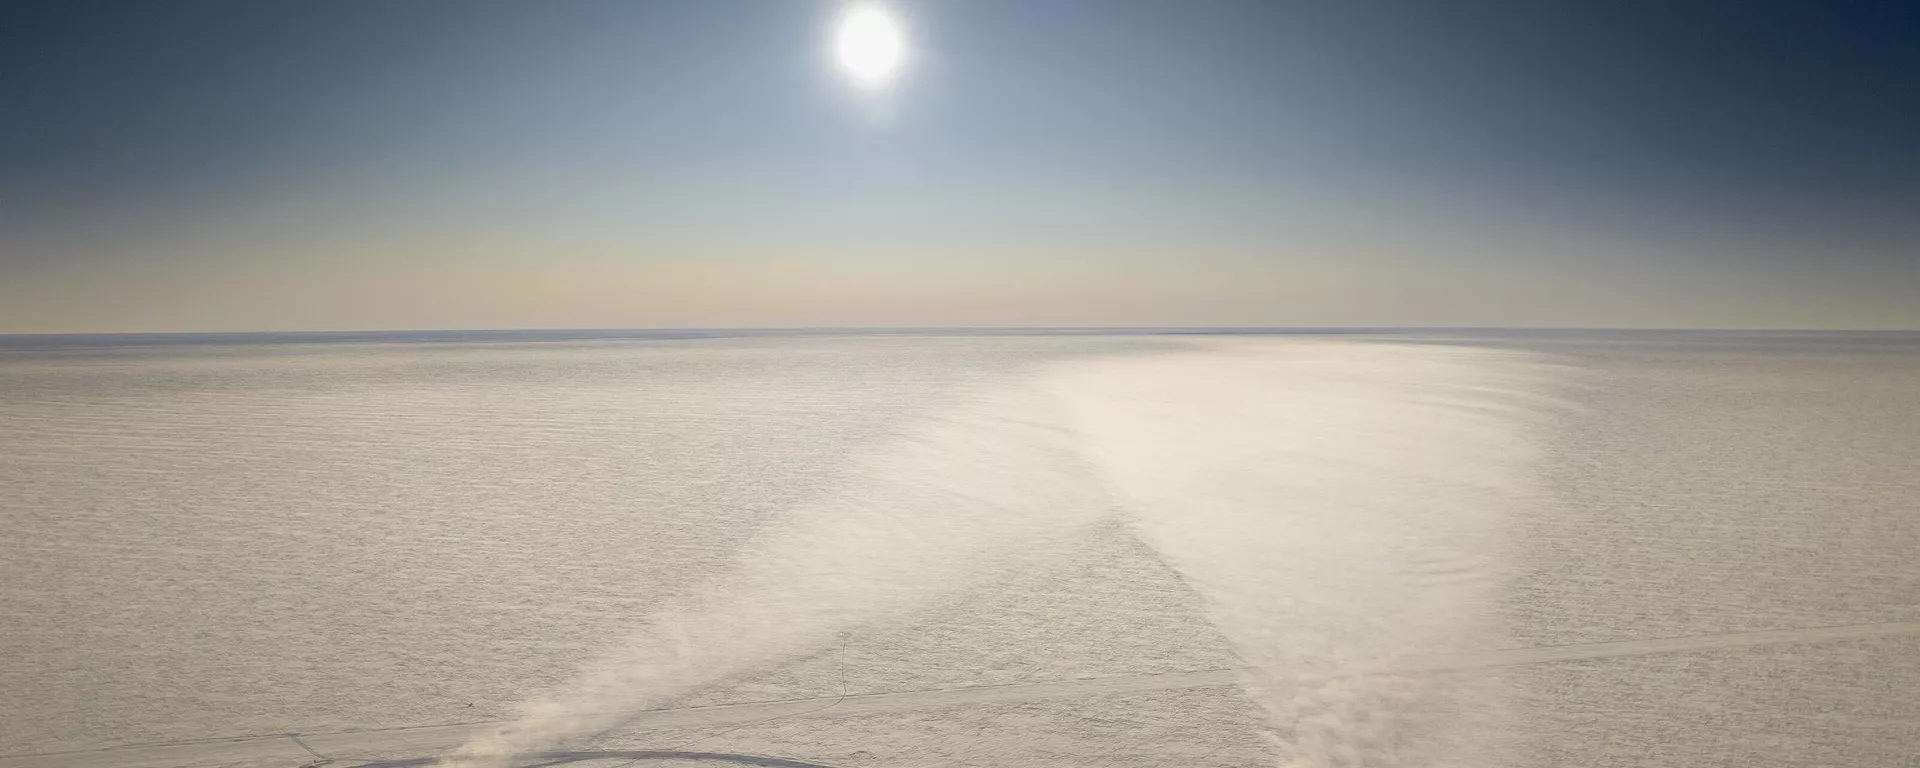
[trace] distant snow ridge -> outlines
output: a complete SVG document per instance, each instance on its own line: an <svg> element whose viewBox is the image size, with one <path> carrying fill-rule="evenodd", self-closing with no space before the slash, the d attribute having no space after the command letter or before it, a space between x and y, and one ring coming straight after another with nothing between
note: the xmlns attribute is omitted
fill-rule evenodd
<svg viewBox="0 0 1920 768"><path fill-rule="evenodd" d="M1316 768L1343 766L1495 766L1506 762L1501 688L1488 674L1392 674L1407 658L1503 647L1493 608L1506 517L1529 501L1530 437L1552 369L1519 355L1484 349L1338 342L1218 346L1205 353L1102 361L1065 370L1054 380L1096 465L1101 466L1139 533L1204 597L1211 619L1249 666L1243 684L1267 715L1286 765Z"/></svg>
<svg viewBox="0 0 1920 768"><path fill-rule="evenodd" d="M441 763L462 768L504 768L514 757L619 725L624 716L757 666L827 648L838 632L860 624L897 621L947 595L989 579L994 554L1060 537L1121 507L1139 535L1177 569L1205 602L1212 621L1250 667L1243 684L1267 714L1277 744L1292 766L1495 766L1502 760L1499 687L1485 678L1391 674L1407 658L1501 647L1491 607L1505 517L1526 502L1531 423L1550 369L1523 356L1480 349L1342 342L1266 341L1205 344L1192 351L1065 363L1026 380L977 390L856 460L847 485L759 534L729 571L649 617L639 631L564 688L523 706L520 721L478 736Z"/></svg>

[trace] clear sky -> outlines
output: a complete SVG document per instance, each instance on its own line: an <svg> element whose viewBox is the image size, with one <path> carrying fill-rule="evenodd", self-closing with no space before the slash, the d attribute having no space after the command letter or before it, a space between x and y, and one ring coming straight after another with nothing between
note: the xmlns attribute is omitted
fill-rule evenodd
<svg viewBox="0 0 1920 768"><path fill-rule="evenodd" d="M1507 1L895 0L875 3L904 29L904 65L880 86L858 82L834 58L834 26L854 4L824 0L169 2L0 2L0 333L392 329L908 326L1512 326L1920 329L1920 18L1894 4Z"/></svg>

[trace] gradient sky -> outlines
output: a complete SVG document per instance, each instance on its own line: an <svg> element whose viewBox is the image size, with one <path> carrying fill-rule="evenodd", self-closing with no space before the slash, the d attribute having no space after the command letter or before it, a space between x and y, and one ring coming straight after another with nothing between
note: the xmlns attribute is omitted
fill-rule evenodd
<svg viewBox="0 0 1920 768"><path fill-rule="evenodd" d="M908 28L910 61L888 89L861 89L834 66L830 32L847 3L809 0L250 2L1 2L0 18L0 333L390 329L903 326L1524 326L1920 329L1920 17L1896 4L1480 1L896 0L880 3Z"/></svg>

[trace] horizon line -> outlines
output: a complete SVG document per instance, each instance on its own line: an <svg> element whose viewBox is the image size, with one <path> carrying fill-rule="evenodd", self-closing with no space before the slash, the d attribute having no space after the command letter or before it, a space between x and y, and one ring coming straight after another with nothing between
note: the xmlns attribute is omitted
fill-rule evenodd
<svg viewBox="0 0 1920 768"><path fill-rule="evenodd" d="M1586 332L1631 333L1835 334L1920 334L1920 328L1904 329L1870 328L1792 328L1617 326L1486 326L1190 325L986 326L728 326L626 327L430 328L171 331L100 331L0 332L0 340L81 338L278 336L283 337L382 337L416 335L469 335L473 334L532 335L569 334L614 335L638 334L691 336L729 334L781 335L946 334L1092 333L1097 334L1314 334L1517 332L1575 333Z"/></svg>

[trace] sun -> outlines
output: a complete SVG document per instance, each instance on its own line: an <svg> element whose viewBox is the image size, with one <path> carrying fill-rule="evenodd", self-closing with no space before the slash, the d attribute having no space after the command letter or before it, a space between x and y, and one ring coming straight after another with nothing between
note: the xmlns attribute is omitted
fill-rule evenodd
<svg viewBox="0 0 1920 768"><path fill-rule="evenodd" d="M898 24L880 6L864 5L853 8L842 17L836 34L836 50L840 64L854 80L864 85L878 86L889 81L901 65L905 52L905 43Z"/></svg>

